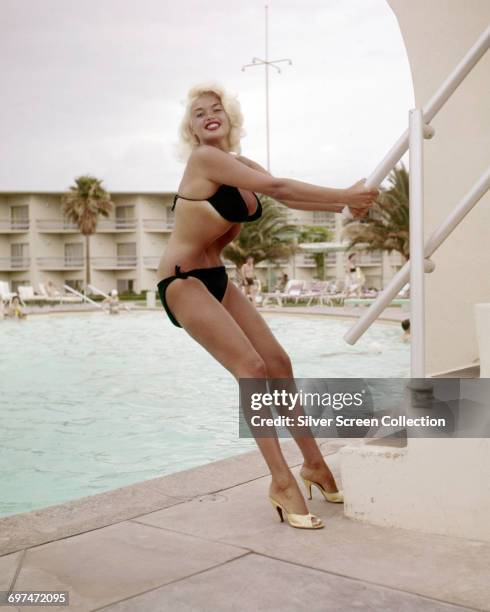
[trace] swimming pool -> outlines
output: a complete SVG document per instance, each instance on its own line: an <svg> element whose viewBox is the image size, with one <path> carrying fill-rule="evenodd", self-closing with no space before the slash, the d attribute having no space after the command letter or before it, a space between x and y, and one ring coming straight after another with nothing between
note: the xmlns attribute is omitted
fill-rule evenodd
<svg viewBox="0 0 490 612"><path fill-rule="evenodd" d="M0 517L40 508L175 472L253 449L256 445L252 439L238 439L238 388L231 375L182 330L172 325L162 311L122 313L116 317L98 313L33 316L24 321L0 321L0 373L1 399L0 422ZM321 317L275 314L264 314L266 320L291 357L296 377L409 377L410 348L400 340L400 325L376 324L352 347L341 338L353 321Z"/></svg>

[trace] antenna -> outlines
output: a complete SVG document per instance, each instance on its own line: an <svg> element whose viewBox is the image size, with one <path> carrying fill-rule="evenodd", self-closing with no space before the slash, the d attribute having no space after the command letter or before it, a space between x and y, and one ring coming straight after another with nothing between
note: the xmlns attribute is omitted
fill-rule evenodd
<svg viewBox="0 0 490 612"><path fill-rule="evenodd" d="M251 63L243 66L241 70L245 71L246 68L264 65L265 69L266 109L266 140L267 162L267 170L270 171L270 140L269 117L269 66L273 67L281 74L281 70L277 64L285 62L292 66L292 59L286 58L275 60L269 60L268 49L268 7L266 4L265 9L265 59L254 57Z"/></svg>

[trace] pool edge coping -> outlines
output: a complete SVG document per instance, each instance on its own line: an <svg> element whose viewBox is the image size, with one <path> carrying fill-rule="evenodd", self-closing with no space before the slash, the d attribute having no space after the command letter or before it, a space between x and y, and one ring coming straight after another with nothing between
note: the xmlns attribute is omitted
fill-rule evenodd
<svg viewBox="0 0 490 612"><path fill-rule="evenodd" d="M0 558L31 548L109 526L149 514L193 499L220 492L269 475L269 471L258 448L244 453L171 474L150 479L31 511L0 517ZM280 443L287 462L292 467L301 463L301 454L292 439ZM324 456L335 453L343 446L357 443L355 439L343 440L336 438L318 442Z"/></svg>

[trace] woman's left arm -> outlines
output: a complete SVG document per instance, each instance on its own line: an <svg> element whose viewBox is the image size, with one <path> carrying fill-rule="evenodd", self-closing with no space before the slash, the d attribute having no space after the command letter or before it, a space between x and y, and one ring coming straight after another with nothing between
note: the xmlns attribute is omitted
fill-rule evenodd
<svg viewBox="0 0 490 612"><path fill-rule="evenodd" d="M257 163L241 155L237 155L236 159L251 168L260 172L271 175L268 171ZM306 210L311 210L310 203L306 203L295 201L286 200L282 199L280 202L288 207L293 209ZM323 209L330 212L340 213L344 209L346 205L341 203L337 204L331 204L326 207L324 203L322 203Z"/></svg>

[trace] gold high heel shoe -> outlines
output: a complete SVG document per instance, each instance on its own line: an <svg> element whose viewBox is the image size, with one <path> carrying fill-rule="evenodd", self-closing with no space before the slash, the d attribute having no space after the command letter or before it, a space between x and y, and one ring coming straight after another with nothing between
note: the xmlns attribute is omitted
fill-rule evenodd
<svg viewBox="0 0 490 612"><path fill-rule="evenodd" d="M324 497L326 501L337 503L344 503L343 491L339 491L332 493L327 492L321 484L314 481L310 481L301 475L303 481L309 496L308 499L312 500L312 493L311 488L313 484L320 490Z"/></svg>
<svg viewBox="0 0 490 612"><path fill-rule="evenodd" d="M308 529L316 529L323 528L324 525L321 519L310 513L304 515L300 514L288 513L284 507L271 497L269 495L269 499L271 503L276 509L279 515L281 522L284 522L283 514L285 514L289 523L292 527ZM314 520L320 521L315 523Z"/></svg>

